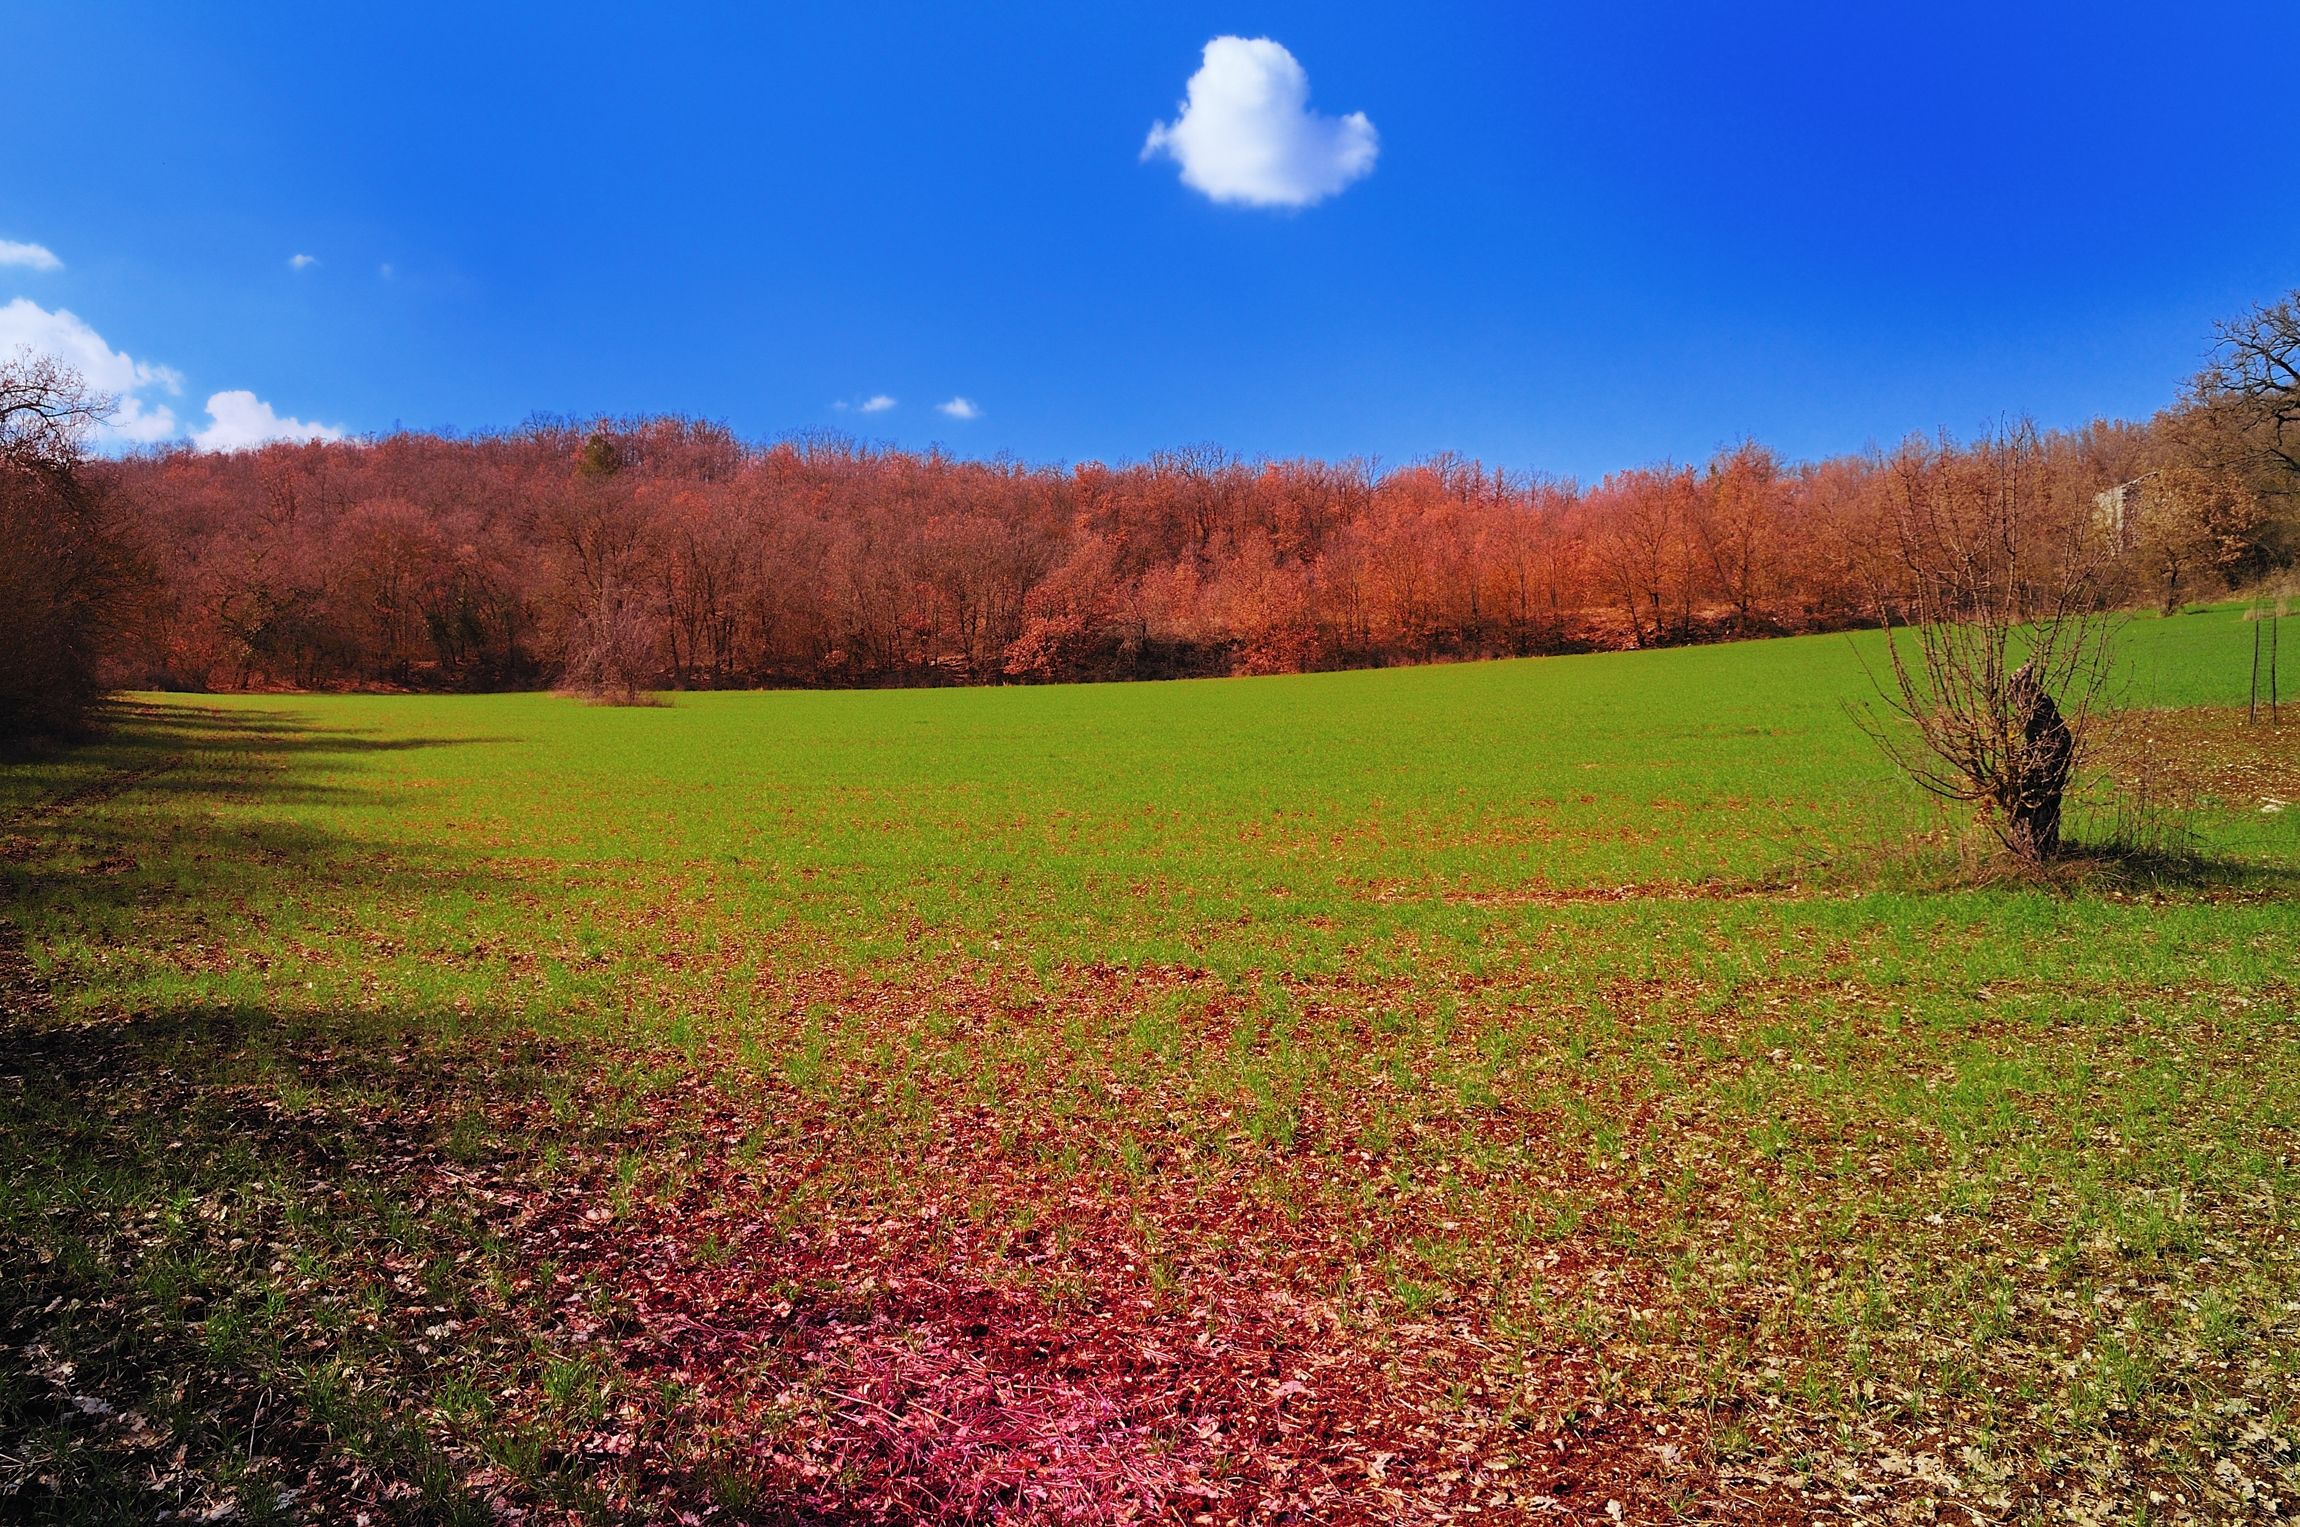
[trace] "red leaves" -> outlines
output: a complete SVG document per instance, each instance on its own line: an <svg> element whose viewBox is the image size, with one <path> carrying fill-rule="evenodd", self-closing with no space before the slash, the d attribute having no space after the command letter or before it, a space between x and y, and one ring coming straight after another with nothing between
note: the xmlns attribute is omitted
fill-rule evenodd
<svg viewBox="0 0 2300 1527"><path fill-rule="evenodd" d="M739 1167L720 1155L690 1158L689 1187L603 1215L595 1196L608 1186L555 1195L521 1230L522 1260L549 1260L562 1286L591 1288L617 1312L610 1351L636 1416L615 1424L640 1497L681 1502L702 1459L794 1510L883 1521L1425 1520L1481 1500L1490 1511L1535 1491L1570 1494L1570 1479L1601 1468L1617 1496L1647 1470L1625 1425L1589 1393L1590 1376L1560 1366L1558 1382L1583 1396L1577 1435L1528 1436L1496 1406L1440 1403L1495 1356L1469 1325L1368 1326L1320 1290L1339 1275L1343 1239L1317 1214L1276 1222L1249 1195L1066 1189L1040 1176L1039 1157L999 1150L987 1131L953 1128L898 1186L830 1187L808 1150L828 1138L786 1116L823 1107L792 1094L762 1100L754 1081L660 1098L621 1142L627 1150L654 1135L714 1153L761 1111L783 1113L791 1143ZM1033 1232L991 1236L968 1203L1037 1204Z"/></svg>
<svg viewBox="0 0 2300 1527"><path fill-rule="evenodd" d="M272 1447L305 1449L304 1500L353 1514L422 1471L451 1467L459 1490L508 1516L547 1514L555 1480L578 1479L609 1519L738 1517L893 1522L1433 1520L1461 1506L1498 1514L1595 1472L1622 1499L1651 1471L1635 1415L1603 1406L1585 1361L1516 1350L1442 1301L1409 1323L1370 1272L1408 1251L1405 1229L1442 1220L1405 1194L1370 1218L1350 1192L1367 1163L1330 1107L1300 1098L1293 1137L1258 1141L1236 1100L1178 1090L1182 1070L1114 1069L1090 1048L1062 1059L1063 1080L1027 1106L988 1107L967 1078L917 1067L902 1094L834 1048L806 1083L654 1055L555 1053L529 1037L498 1052L454 1040L375 1051L307 1049L281 1061L299 1102L192 1057L154 1083L83 1038L72 1062L123 1120L167 1120L148 1147L172 1172L202 1172L224 1140L264 1153L288 1197L255 1214L242 1193L196 1195L150 1234L209 1247L243 1286L202 1291L220 1304L264 1290L282 1300L280 1370L224 1364L203 1393L274 1394L266 1418L316 1404L324 1374L363 1419L346 1432L263 1422ZM1137 1002L1145 984L1213 983L1193 972L1072 971L1060 992L979 988L944 970L930 994L865 986L814 993L870 1015L874 1043L957 1018L969 1043L1015 1022ZM1183 1042L1245 1054L1227 1018ZM1524 1394L1576 1428L1524 1419ZM167 1361L217 1367L193 1340ZM551 1075L548 1096L509 1077Z"/></svg>
<svg viewBox="0 0 2300 1527"><path fill-rule="evenodd" d="M1209 448L1161 454L1138 466L1033 469L823 443L750 449L713 426L661 419L534 427L517 435L460 440L404 432L388 440L127 461L119 469L161 582L128 665L186 687L528 688L541 678L635 697L650 688L1162 677L1572 650L1840 625L1861 614L1856 519L1870 466L1857 458L1789 472L1755 446L1724 453L1706 474L1666 467L1619 474L1591 492L1445 457L1378 476L1358 464L1250 463Z"/></svg>

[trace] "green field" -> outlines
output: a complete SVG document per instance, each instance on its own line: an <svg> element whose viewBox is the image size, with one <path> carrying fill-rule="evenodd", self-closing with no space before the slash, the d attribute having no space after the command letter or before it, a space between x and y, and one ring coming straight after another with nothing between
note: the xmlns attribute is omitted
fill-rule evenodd
<svg viewBox="0 0 2300 1527"><path fill-rule="evenodd" d="M125 1522L228 1500L249 1519L816 1520L1517 1520L2231 1520L2300 1513L2300 730L2243 724L2253 627L2225 608L2132 623L2113 765L2074 816L2080 841L2124 844L2042 879L1997 873L1966 824L1897 779L1848 714L1876 638L1819 637L1645 653L1168 685L676 696L663 708L602 709L551 696L138 697L97 744L0 772L0 886L21 939L0 993L0 1509Z"/></svg>

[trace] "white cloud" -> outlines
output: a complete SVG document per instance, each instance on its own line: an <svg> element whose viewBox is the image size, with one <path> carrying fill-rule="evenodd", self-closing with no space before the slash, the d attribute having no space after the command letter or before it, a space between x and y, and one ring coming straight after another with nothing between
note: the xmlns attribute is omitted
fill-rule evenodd
<svg viewBox="0 0 2300 1527"><path fill-rule="evenodd" d="M877 413L891 410L897 406L897 399L883 393L874 395L858 405L860 411L866 413Z"/></svg>
<svg viewBox="0 0 2300 1527"><path fill-rule="evenodd" d="M17 266L43 272L55 271L62 268L62 261L49 249L37 243L0 240L0 266Z"/></svg>
<svg viewBox="0 0 2300 1527"><path fill-rule="evenodd" d="M296 253L290 257L288 263L291 269L299 272L320 264L318 257L305 253Z"/></svg>
<svg viewBox="0 0 2300 1527"><path fill-rule="evenodd" d="M283 417L251 391L240 389L214 393L205 404L211 423L191 436L193 443L203 450L225 452L246 449L277 441L339 440L347 433L343 427Z"/></svg>
<svg viewBox="0 0 2300 1527"><path fill-rule="evenodd" d="M1176 120L1154 124L1142 149L1143 161L1164 154L1179 164L1183 182L1218 202L1277 207L1306 207L1333 195L1372 171L1378 152L1378 133L1362 111L1334 119L1309 110L1307 73L1286 47L1270 39L1221 36L1206 43L1201 68L1191 77Z"/></svg>
<svg viewBox="0 0 2300 1527"><path fill-rule="evenodd" d="M0 309L0 357L26 349L50 355L75 370L92 389L114 395L119 405L101 432L120 443L147 443L172 437L178 431L175 417L169 405L153 401L149 394L156 391L180 395L183 377L172 368L141 362L110 347L96 331L67 309L47 310L20 296Z"/></svg>
<svg viewBox="0 0 2300 1527"><path fill-rule="evenodd" d="M962 420L972 420L981 417L982 411L978 404L963 396L956 396L936 406L938 411L952 418Z"/></svg>

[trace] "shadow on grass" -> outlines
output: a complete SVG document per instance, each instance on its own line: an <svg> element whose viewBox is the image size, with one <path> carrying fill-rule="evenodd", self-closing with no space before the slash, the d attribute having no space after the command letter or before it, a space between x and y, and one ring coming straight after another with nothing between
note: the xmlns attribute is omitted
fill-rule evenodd
<svg viewBox="0 0 2300 1527"><path fill-rule="evenodd" d="M614 1050L532 1035L504 1012L461 1013L452 1025L418 1009L288 1011L196 1002L81 1021L59 1016L3 923L0 927L0 1250L0 1441L0 1518L87 1523L160 1519L498 1521L502 1499L584 1520L624 1520L633 1461L598 1444L622 1425L606 1413L624 1322L585 1270L555 1274L556 1235L535 1230L592 1203L647 1097L683 1098L678 1081ZM776 1491L776 1482L692 1462L667 1475L659 1461L648 1485L703 1507L738 1493L763 1520L828 1523L877 1519Z"/></svg>
<svg viewBox="0 0 2300 1527"><path fill-rule="evenodd" d="M282 1294L296 1284L278 1255L305 1228L328 1225L335 1199L356 1215L386 1206L360 1197L353 1163L374 1153L405 1160L421 1140L351 1139L324 1107L302 1120L266 1106L258 1078L277 1075L316 1038L267 1016L194 1008L92 1023L59 1021L8 929L0 933L0 1166L10 1186L0 1197L0 1436L0 1515L55 1522L342 1519L385 1485L428 1520L483 1522L489 1513L415 1423L343 1375L354 1366L379 1375L394 1366L396 1344ZM340 1294L364 1293L362 1276L345 1279Z"/></svg>
<svg viewBox="0 0 2300 1527"><path fill-rule="evenodd" d="M2037 881L2062 889L2197 896L2208 899L2248 898L2277 899L2300 895L2300 865L2264 862L2173 843L2109 843L2073 843L2042 866L2014 866Z"/></svg>
<svg viewBox="0 0 2300 1527"><path fill-rule="evenodd" d="M283 1290L295 1287L277 1253L293 1237L281 1216L356 1226L372 1207L346 1169L360 1159L408 1160L434 1149L435 1118L421 1108L360 1107L361 1129L347 1132L351 1099L416 1099L437 1092L436 1078L409 1085L418 1016L349 1014L328 1020L180 1001L88 1020L60 1013L22 942L75 944L101 958L141 945L172 952L190 938L227 950L247 908L313 888L352 889L385 905L472 882L482 872L450 855L379 854L310 813L295 822L216 808L234 805L356 807L385 798L329 761L342 754L470 743L480 739L379 740L316 725L283 712L121 702L108 709L106 730L77 747L0 768L0 1201L0 1438L0 1518L109 1523L228 1511L247 1521L331 1519L331 1503L365 1502L386 1481L402 1492L388 1508L433 1520L490 1520L489 1511L408 1416L386 1407L343 1364L389 1362L354 1322L299 1331ZM280 1097L306 1099L308 1115L282 1113ZM314 1055L343 1055L342 1065L311 1072Z"/></svg>
<svg viewBox="0 0 2300 1527"><path fill-rule="evenodd" d="M133 745L141 739L258 747L276 754L318 753L323 754L389 753L518 741L510 736L408 737L322 724L292 710L119 700L107 703L100 715L104 729L95 742L123 741Z"/></svg>
<svg viewBox="0 0 2300 1527"><path fill-rule="evenodd" d="M363 797L357 787L312 779L332 759L517 741L495 736L393 737L318 725L291 712L120 701L105 707L102 730L72 747L0 760L0 830L24 827L142 787L159 803L259 799L275 804L357 804Z"/></svg>
<svg viewBox="0 0 2300 1527"><path fill-rule="evenodd" d="M2300 866L2188 848L2074 841L2043 863L2019 859L1984 833L1975 832L1967 842L1930 835L1831 862L1824 881L1842 888L1930 892L2036 889L2059 895L2145 896L2207 901L2274 900L2300 897Z"/></svg>
<svg viewBox="0 0 2300 1527"><path fill-rule="evenodd" d="M107 733L71 751L0 770L0 1521L137 1522L160 1519L496 1521L499 1495L586 1520L612 1516L619 1464L589 1446L614 1348L568 1285L543 1298L512 1299L513 1285L551 1286L511 1223L562 1195L546 1151L596 1167L654 1073L629 1055L536 1036L499 1004L458 1002L454 1009L274 1001L264 967L242 964L248 920L341 903L358 932L388 933L394 913L446 895L496 896L500 879L451 843L379 845L358 835L363 809L389 809L389 783L346 763L362 754L476 745L482 737L378 739L277 710L120 703ZM163 968L110 1001L101 982L122 956ZM87 973L93 995L48 991L24 941L66 982Z"/></svg>
<svg viewBox="0 0 2300 1527"><path fill-rule="evenodd" d="M483 873L446 843L421 854L396 844L388 856L327 822L328 813L389 805L390 795L342 760L362 754L478 745L503 739L477 737L379 738L317 725L287 712L119 702L109 708L106 733L66 753L0 767L0 904L36 942L59 928L103 926L106 912L132 907L239 910L246 894L294 880L381 897L419 895L470 884ZM293 809L293 819L274 814L270 808Z"/></svg>

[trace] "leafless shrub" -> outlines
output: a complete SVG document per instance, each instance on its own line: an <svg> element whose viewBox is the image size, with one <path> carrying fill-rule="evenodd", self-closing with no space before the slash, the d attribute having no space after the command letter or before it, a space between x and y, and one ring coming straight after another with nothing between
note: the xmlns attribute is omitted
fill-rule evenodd
<svg viewBox="0 0 2300 1527"><path fill-rule="evenodd" d="M603 705L649 706L663 703L650 686L657 676L655 624L637 598L611 580L604 585L569 633L562 688Z"/></svg>
<svg viewBox="0 0 2300 1527"><path fill-rule="evenodd" d="M2118 618L2101 610L2102 581L2115 548L2088 511L2089 499L2055 467L2033 426L2024 422L1994 432L1969 446L1910 443L1880 473L1869 575L1871 596L1886 628L1885 667L1869 672L1884 708L1861 707L1858 718L1888 756L1921 787L1945 799L1975 804L1995 838L2019 861L2038 863L2060 851L2062 802L2073 773L2083 762L2107 698Z"/></svg>

